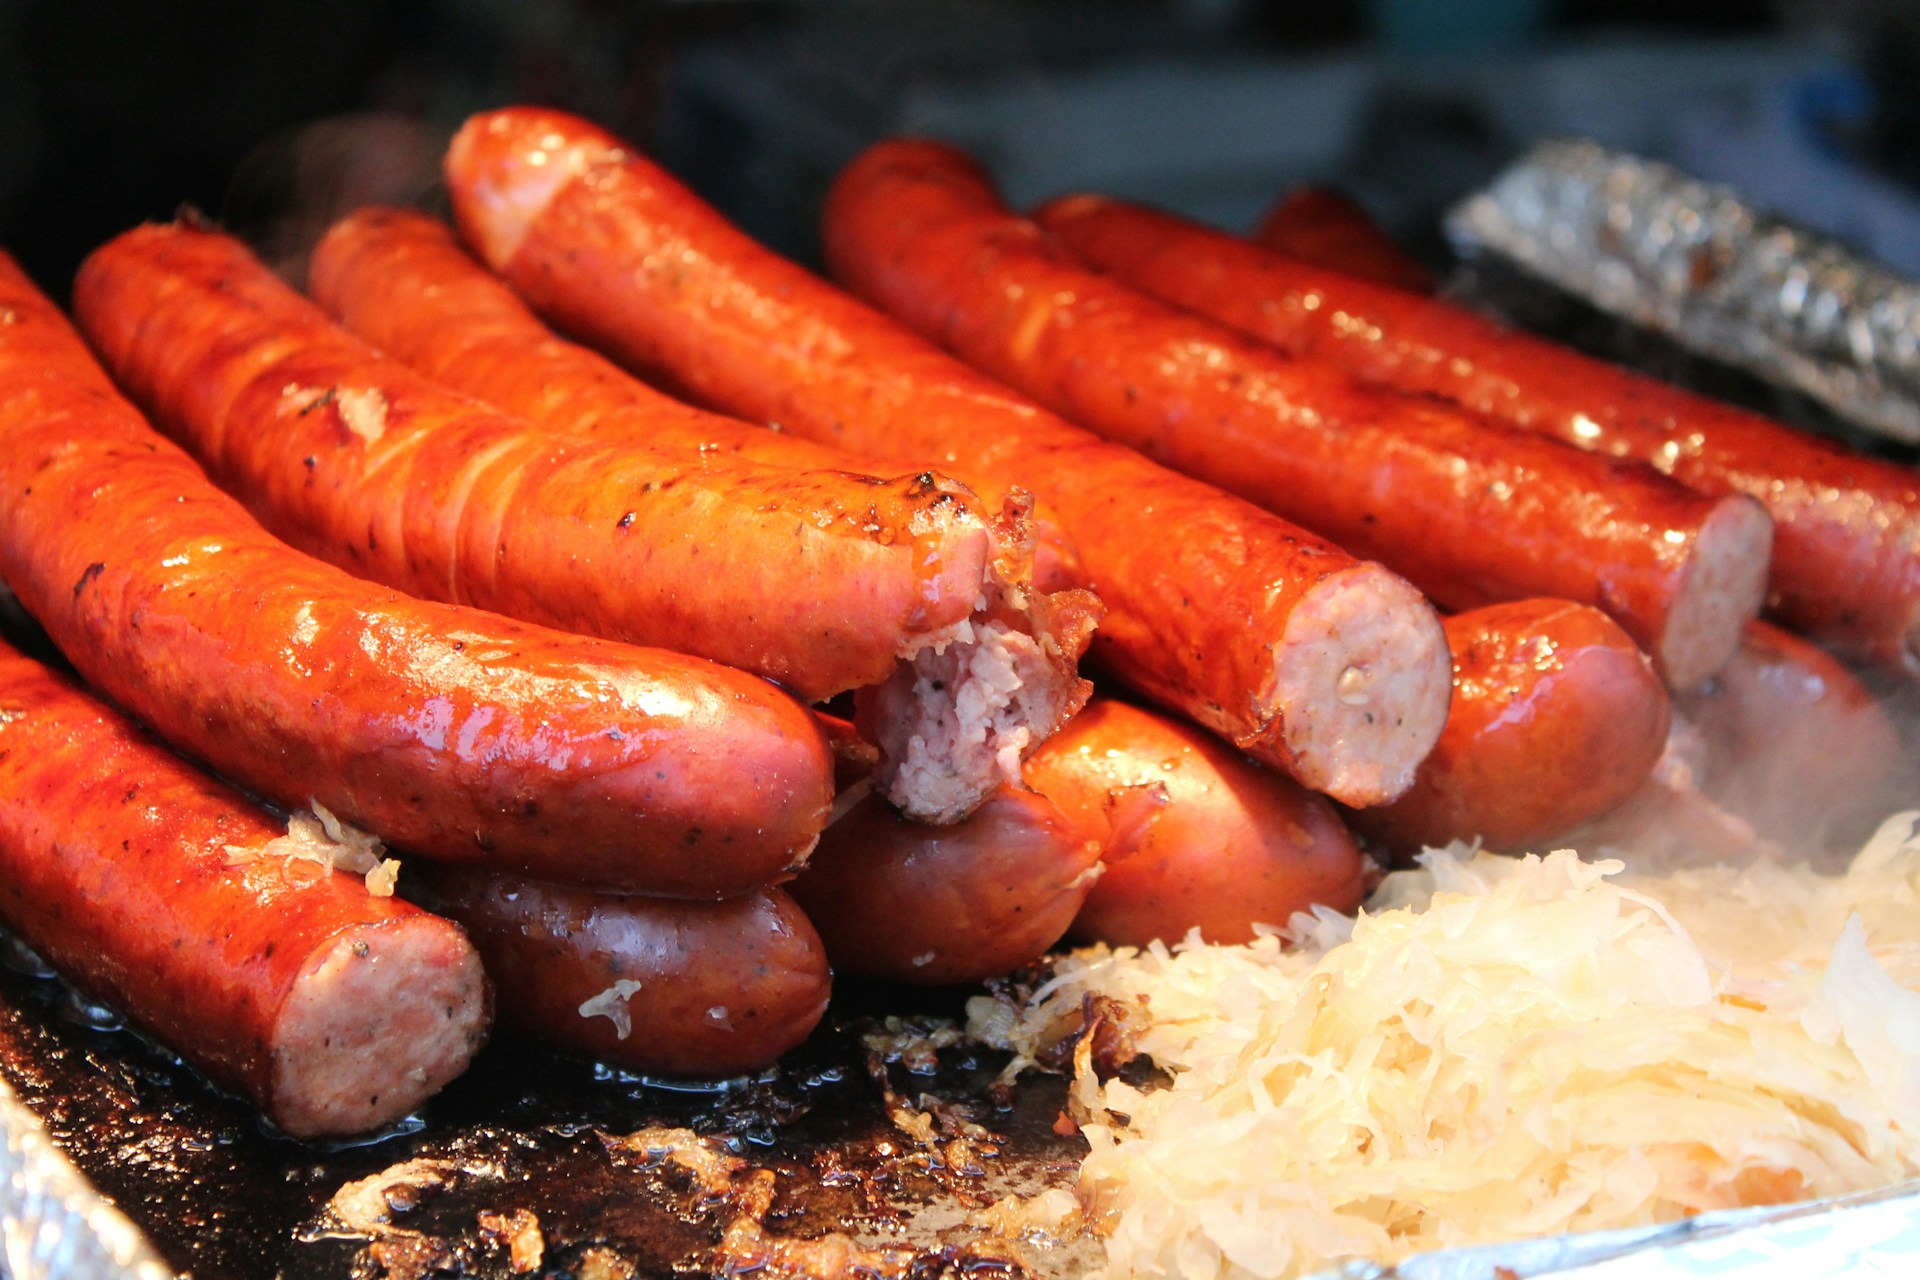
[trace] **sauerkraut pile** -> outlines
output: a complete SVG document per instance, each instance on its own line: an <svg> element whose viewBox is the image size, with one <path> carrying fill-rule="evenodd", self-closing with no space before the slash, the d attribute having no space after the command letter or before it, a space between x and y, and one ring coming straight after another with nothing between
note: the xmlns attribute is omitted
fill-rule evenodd
<svg viewBox="0 0 1920 1280"><path fill-rule="evenodd" d="M1287 950L1275 936L1247 945L1086 951L1061 959L1054 978L1022 1006L980 998L970 1010L974 1035L1034 1057L1079 1025L1086 1002L1117 1009L1135 1047L1172 1078L1160 1087L1099 1079L1082 1051L1071 1090L1090 1148L1079 1187L1114 1277L1299 1276L1351 1256L1387 1262L1432 1249L1667 1220L1709 1209L1801 1199L1889 1185L1920 1171L1920 842L1912 813L1888 821L1841 876L1769 864L1630 876L1617 861L1584 862L1571 851L1515 860L1455 848L1427 853L1420 869L1391 875L1361 917L1295 917Z"/></svg>

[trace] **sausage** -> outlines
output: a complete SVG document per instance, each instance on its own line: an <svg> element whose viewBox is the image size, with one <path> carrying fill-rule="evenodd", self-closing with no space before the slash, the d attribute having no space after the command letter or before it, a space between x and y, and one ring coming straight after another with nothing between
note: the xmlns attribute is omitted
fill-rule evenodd
<svg viewBox="0 0 1920 1280"><path fill-rule="evenodd" d="M1777 621L1849 656L1920 676L1920 477L1910 468L1857 456L1836 444L1500 325L1456 306L1327 272L1147 210L1088 202L1052 206L1046 222L1090 261L1135 286L1297 354L1331 360L1372 382L1457 404L1477 414L1601 454L1647 463L1706 494L1746 493L1765 504L1776 525L1767 610Z"/></svg>
<svg viewBox="0 0 1920 1280"><path fill-rule="evenodd" d="M1036 960L1064 936L1101 872L1101 828L1081 822L1035 791L1006 784L961 824L936 828L904 820L876 794L867 793L828 826L806 869L788 887L820 932L836 969L843 973L923 985L978 982Z"/></svg>
<svg viewBox="0 0 1920 1280"><path fill-rule="evenodd" d="M1563 600L1535 599L1500 604L1448 617L1446 631L1454 657L1455 684L1451 715L1439 744L1421 767L1412 790L1391 805L1349 815L1355 829L1397 855L1459 839L1478 839L1494 849L1523 850L1609 811L1630 798L1650 776L1667 743L1670 699L1647 658L1618 625L1596 609Z"/></svg>
<svg viewBox="0 0 1920 1280"><path fill-rule="evenodd" d="M1263 217L1252 236L1253 242L1276 252L1375 283L1423 294L1431 294L1436 286L1432 274L1380 228L1356 202L1333 188L1302 183L1288 191Z"/></svg>
<svg viewBox="0 0 1920 1280"><path fill-rule="evenodd" d="M0 574L86 679L181 750L290 810L317 800L349 822L421 855L677 896L722 896L783 876L812 846L831 806L831 754L806 709L761 679L694 658L568 635L465 608L422 602L359 581L277 542L120 398L71 328L10 260L0 264Z"/></svg>
<svg viewBox="0 0 1920 1280"><path fill-rule="evenodd" d="M1537 595L1561 596L1604 608L1650 650L1676 688L1697 684L1730 657L1764 593L1770 525L1758 503L1744 497L1703 498L1642 465L1607 460L1522 432L1494 428L1452 410L1369 389L1327 363L1290 359L1203 318L1186 315L1085 268L1038 229L1005 209L978 165L940 143L880 143L846 168L830 194L824 224L829 262L856 288L975 364L1106 437L1249 499L1409 578L1442 608L1455 610Z"/></svg>
<svg viewBox="0 0 1920 1280"><path fill-rule="evenodd" d="M463 1071L488 1034L490 994L478 957L458 928L401 900L372 896L357 877L264 854L283 831L263 810L167 751L121 714L41 665L0 643L0 915L6 925L80 989L113 1006L219 1084L251 1098L284 1132L299 1138L342 1137L382 1129L408 1114Z"/></svg>
<svg viewBox="0 0 1920 1280"><path fill-rule="evenodd" d="M1876 822L1897 807L1897 787L1911 781L1904 746L1884 706L1845 665L1807 640L1760 621L1748 626L1740 653L1702 689L1675 701L1703 739L1697 785L1706 795L1777 843L1803 857L1833 840L1856 848L1862 824Z"/></svg>
<svg viewBox="0 0 1920 1280"><path fill-rule="evenodd" d="M557 1049L620 1065L631 1070L677 1077L719 1079L759 1070L804 1040L823 1017L832 984L826 953L810 922L782 889L768 887L718 902L673 901L609 893L463 868L410 866L407 875L428 905L459 922L471 937L496 985L499 1027Z"/></svg>
<svg viewBox="0 0 1920 1280"><path fill-rule="evenodd" d="M659 393L597 354L554 335L505 284L467 254L444 221L400 209L367 208L338 221L318 242L308 266L308 290L335 319L377 347L464 394L566 433L712 458L716 455L814 471L842 471L854 465L854 454L702 410ZM1033 542L1032 589L1045 595L1085 584L1077 551L1050 514L1036 509L1029 524ZM982 512L1004 512L1029 498L971 477L956 477L980 495Z"/></svg>
<svg viewBox="0 0 1920 1280"><path fill-rule="evenodd" d="M875 457L940 461L994 483L1026 487L1060 516L1108 610L1090 652L1133 688L1184 713L1314 787L1365 805L1399 793L1440 730L1448 690L1439 621L1407 582L1257 509L1064 424L740 233L673 179L594 126L558 112L519 107L473 117L453 140L446 167L457 222L469 243L549 320L697 401Z"/></svg>
<svg viewBox="0 0 1920 1280"><path fill-rule="evenodd" d="M278 280L234 238L182 226L145 227L117 238L87 259L75 290L79 318L115 375L273 529L307 552L406 591L609 638L660 645L758 672L816 699L864 685L899 686L890 708L891 793L927 820L954 821L1087 696L1074 665L1085 637L1081 611L1051 632L1037 625L1025 582L1003 579L995 532L964 490L927 473L885 481L834 471L809 472L610 443L582 445L459 396L345 332Z"/></svg>
<svg viewBox="0 0 1920 1280"><path fill-rule="evenodd" d="M1210 943L1245 943L1256 937L1255 924L1284 926L1293 915L1319 904L1344 913L1356 909L1372 883L1372 870L1330 801L1261 766L1196 728L1118 701L1097 698L1026 763L1026 781L1076 819L1106 834L1104 869L1071 927L1078 940L1140 946L1157 939L1175 943L1196 927Z"/></svg>

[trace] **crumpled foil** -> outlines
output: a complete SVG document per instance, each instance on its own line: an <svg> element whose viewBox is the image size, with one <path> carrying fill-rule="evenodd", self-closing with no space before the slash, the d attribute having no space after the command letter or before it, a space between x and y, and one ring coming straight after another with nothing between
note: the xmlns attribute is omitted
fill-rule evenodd
<svg viewBox="0 0 1920 1280"><path fill-rule="evenodd" d="M0 1261L0 1273L10 1280L173 1280L175 1273L164 1264L138 1230L120 1211L105 1200L51 1142L39 1119L0 1080Z"/></svg>
<svg viewBox="0 0 1920 1280"><path fill-rule="evenodd" d="M1447 217L1446 232L1463 255L1489 250L1606 311L1667 333L1682 346L1805 392L1861 426L1904 443L1920 443L1920 285L1866 260L1837 242L1754 209L1727 188L1699 181L1658 162L1610 151L1588 140L1540 142L1482 192L1463 200Z"/></svg>

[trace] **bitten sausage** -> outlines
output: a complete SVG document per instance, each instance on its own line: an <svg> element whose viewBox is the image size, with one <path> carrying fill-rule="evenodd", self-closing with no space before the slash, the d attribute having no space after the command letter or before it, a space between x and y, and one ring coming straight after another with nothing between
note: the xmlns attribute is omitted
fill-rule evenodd
<svg viewBox="0 0 1920 1280"><path fill-rule="evenodd" d="M1434 291L1432 274L1402 249L1354 200L1331 188L1304 183L1289 190L1264 216L1252 236L1254 242L1277 252L1380 284L1423 294Z"/></svg>
<svg viewBox="0 0 1920 1280"><path fill-rule="evenodd" d="M1072 925L1072 937L1118 945L1143 945L1157 938L1175 943L1196 927L1210 943L1250 942L1258 922L1282 927L1295 914L1320 904L1345 913L1356 909L1371 884L1371 869L1331 803L1278 773L1260 766L1196 728L1108 698L1095 700L1027 762L1027 782L1072 816L1105 834L1104 870Z"/></svg>
<svg viewBox="0 0 1920 1280"><path fill-rule="evenodd" d="M877 457L948 460L962 471L1031 490L1060 516L1108 610L1092 651L1129 684L1319 788L1364 805L1398 794L1440 730L1448 690L1439 623L1408 583L1272 516L1067 426L739 233L679 184L599 129L562 113L523 108L481 114L460 130L446 161L457 221L483 258L554 322L699 401Z"/></svg>
<svg viewBox="0 0 1920 1280"><path fill-rule="evenodd" d="M689 652L770 676L815 699L860 686L905 686L889 706L891 797L926 821L959 818L1087 696L1074 670L1085 629L1036 627L1025 579L1006 581L999 568L1025 553L994 554L995 533L964 490L931 474L882 481L837 470L809 472L623 444L579 444L459 396L342 330L271 274L236 239L184 226L147 226L121 236L89 257L76 284L77 315L115 376L279 534L315 556L417 595L489 608L531 621ZM928 668L937 668L944 697L929 694Z"/></svg>
<svg viewBox="0 0 1920 1280"><path fill-rule="evenodd" d="M0 261L0 573L82 675L181 749L290 809L316 799L343 818L417 854L672 895L721 896L781 877L811 849L831 805L831 753L806 709L761 679L693 658L553 632L470 609L421 602L350 577L278 543L121 399L63 318L9 260Z"/></svg>
<svg viewBox="0 0 1920 1280"><path fill-rule="evenodd" d="M459 245L449 225L426 215L399 209L367 208L337 222L316 245L309 264L308 289L339 322L386 352L465 394L554 429L591 439L692 454L699 457L730 456L787 468L834 472L855 466L855 454L696 408L660 393L590 350L556 337L499 278L487 271ZM1030 524L1033 542L1032 588L1044 595L1085 584L1076 549L1049 513L1036 511ZM964 475L956 478L979 494L983 513L1007 512L1028 499Z"/></svg>
<svg viewBox="0 0 1920 1280"><path fill-rule="evenodd" d="M1407 854L1456 839L1479 839L1492 849L1521 850L1606 812L1632 796L1648 778L1666 746L1670 701L1647 658L1617 624L1595 609L1565 601L1538 599L1505 603L1453 616L1445 623L1456 670L1453 704L1446 730L1407 794L1391 805L1350 815L1354 828L1394 853Z"/></svg>
<svg viewBox="0 0 1920 1280"><path fill-rule="evenodd" d="M1104 821L1080 822L1043 796L1021 787L1003 786L963 823L939 828L905 821L875 793L861 794L859 778L866 770L851 725L827 720L829 736L850 748L842 753L843 811L830 823L805 871L787 886L818 929L838 972L928 986L981 981L1035 960L1061 939L1100 873Z"/></svg>
<svg viewBox="0 0 1920 1280"><path fill-rule="evenodd" d="M1299 355L1330 359L1370 381L1455 403L1481 415L1604 455L1646 462L1703 494L1745 493L1764 503L1776 524L1767 608L1782 624L1855 657L1920 674L1920 477L1910 468L1857 456L1834 444L1493 322L1458 307L1321 270L1147 210L1106 203L1055 204L1047 221L1091 261L1134 285Z"/></svg>
<svg viewBox="0 0 1920 1280"><path fill-rule="evenodd" d="M1545 594L1604 608L1652 653L1676 688L1697 684L1730 657L1764 593L1770 525L1761 507L1748 497L1703 498L1642 465L1610 461L1522 432L1495 428L1459 412L1370 389L1325 362L1290 359L1206 319L1182 313L1091 271L1001 203L980 166L940 143L901 141L875 145L845 170L830 193L824 223L828 258L838 275L930 337L1066 416L1190 475L1231 490L1409 578L1445 609Z"/></svg>
<svg viewBox="0 0 1920 1280"><path fill-rule="evenodd" d="M465 927L496 985L499 1026L556 1048L645 1072L693 1078L724 1078L763 1068L805 1039L823 1016L832 986L827 957L816 931L784 891L769 887L719 902L673 901L606 893L466 869L409 865L407 875L426 903Z"/></svg>
<svg viewBox="0 0 1920 1280"><path fill-rule="evenodd" d="M341 1137L376 1130L404 1116L462 1072L485 1038L489 1021L487 984L473 947L454 925L399 900L372 896L357 877L271 855L282 829L268 814L167 751L129 720L46 668L0 643L0 919L80 989L112 1005L221 1085L251 1097L275 1124L297 1138Z"/></svg>

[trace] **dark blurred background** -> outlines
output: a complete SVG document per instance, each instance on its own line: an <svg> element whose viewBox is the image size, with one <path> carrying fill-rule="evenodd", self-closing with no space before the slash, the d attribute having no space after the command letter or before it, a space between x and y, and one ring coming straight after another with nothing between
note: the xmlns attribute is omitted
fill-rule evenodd
<svg viewBox="0 0 1920 1280"><path fill-rule="evenodd" d="M949 137L982 154L1018 204L1080 186L1151 199L1230 227L1245 227L1285 185L1307 178L1341 182L1426 255L1439 256L1438 215L1541 134L1578 133L1666 159L1845 236L1910 272L1920 273L1920 11L1914 0L1164 0L686 0L620 4L599 0L280 0L0 0L0 241L60 297L86 250L125 227L192 204L246 231L289 235L287 215L371 198L431 201L435 148L468 112L510 100L576 108L638 141L767 241L804 258L812 254L813 212L832 172L868 140L911 130Z"/></svg>

